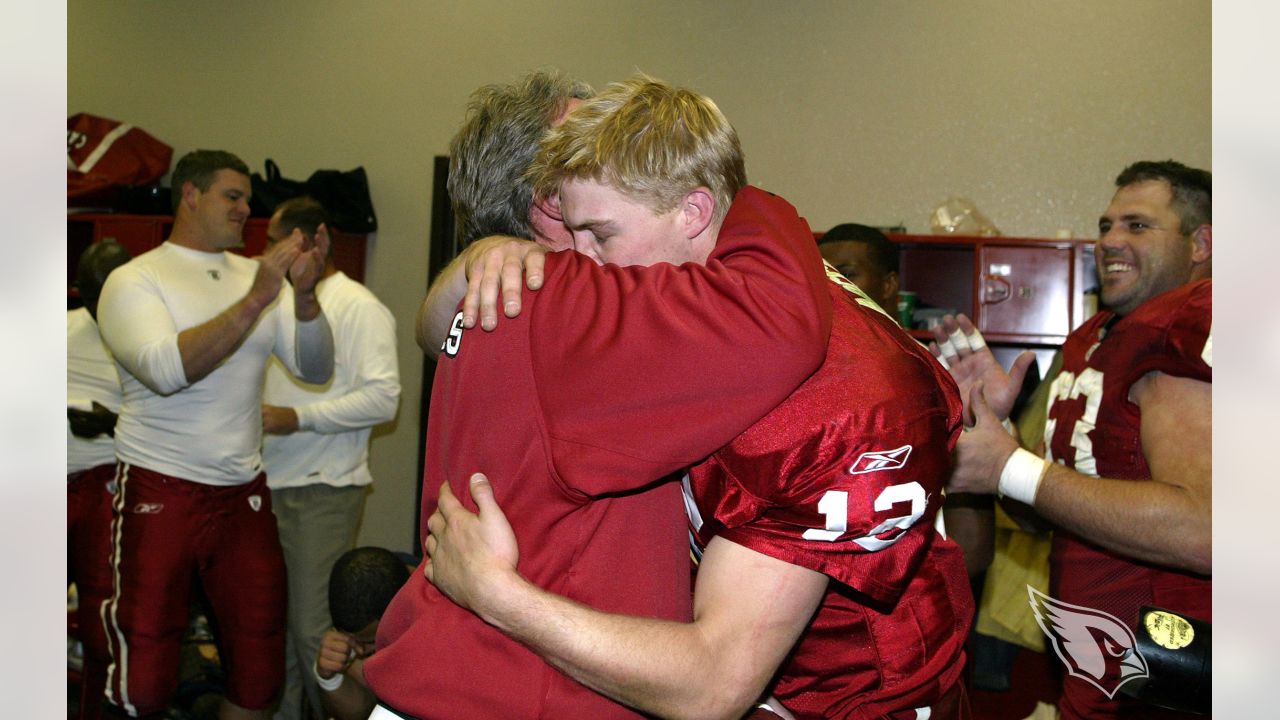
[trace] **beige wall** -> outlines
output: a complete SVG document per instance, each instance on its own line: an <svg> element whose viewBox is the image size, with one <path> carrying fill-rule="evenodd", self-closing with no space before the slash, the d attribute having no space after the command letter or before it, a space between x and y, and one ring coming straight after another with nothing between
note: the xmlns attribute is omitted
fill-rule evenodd
<svg viewBox="0 0 1280 720"><path fill-rule="evenodd" d="M398 317L403 397L396 430L373 441L374 491L360 541L407 549L412 535L421 361L409 325L425 288L432 155L443 154L470 90L541 64L555 65L598 86L638 70L698 89L716 99L741 134L752 182L787 196L817 229L853 219L926 231L929 210L953 193L972 199L1008 235L1052 235L1059 227L1089 237L1114 175L1131 159L1171 157L1210 167L1210 3L1206 0L1105 0L781 2L770 0L728 2L581 0L534 4L495 0L460 2L68 2L68 108L134 122L182 152L199 147L230 148L257 169L270 156L292 177L304 177L317 168L367 167L380 225L367 282Z"/></svg>

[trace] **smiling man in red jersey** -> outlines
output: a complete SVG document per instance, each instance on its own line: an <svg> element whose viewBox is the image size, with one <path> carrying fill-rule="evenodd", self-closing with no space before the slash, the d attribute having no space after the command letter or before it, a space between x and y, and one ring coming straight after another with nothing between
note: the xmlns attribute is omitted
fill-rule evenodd
<svg viewBox="0 0 1280 720"><path fill-rule="evenodd" d="M983 388L966 396L978 420L973 431L964 434L957 451L958 463L950 489L994 493L1028 504L1056 527L1051 562L1052 595L1059 600L1112 615L1129 628L1137 627L1142 606L1157 606L1194 620L1211 621L1212 239L1210 173L1171 161L1129 165L1116 179L1117 191L1100 219L1096 258L1103 309L1071 334L1062 348L1063 366L1049 393L1044 459L1024 450L1000 427L1028 362L1020 357L1010 378L997 364L967 319L949 320L936 334L938 354L946 356L962 389ZM1063 718L1161 718L1182 716L1114 693L1125 677L1120 663L1098 663L1106 668L1091 680L1076 672L1065 678L1060 708ZM1153 703L1187 706L1208 699L1208 669L1170 676L1162 653L1146 657L1153 686L1204 689L1198 698L1149 697Z"/></svg>

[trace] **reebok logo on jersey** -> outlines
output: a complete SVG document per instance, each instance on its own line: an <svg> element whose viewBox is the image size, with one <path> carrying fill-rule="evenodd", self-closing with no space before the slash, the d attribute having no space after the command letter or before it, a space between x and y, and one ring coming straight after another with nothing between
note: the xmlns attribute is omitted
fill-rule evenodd
<svg viewBox="0 0 1280 720"><path fill-rule="evenodd" d="M211 278L215 281L220 281L220 272L216 269L208 269L207 272Z"/></svg>
<svg viewBox="0 0 1280 720"><path fill-rule="evenodd" d="M132 512L136 514L158 514L163 510L163 503L139 503L134 507Z"/></svg>
<svg viewBox="0 0 1280 720"><path fill-rule="evenodd" d="M861 454L849 470L849 474L862 474L871 472L896 469L904 467L912 449L911 444L893 450L883 451L872 451Z"/></svg>
<svg viewBox="0 0 1280 720"><path fill-rule="evenodd" d="M262 503L262 499L260 495L255 494L248 497L248 504L254 512L258 512L260 510Z"/></svg>

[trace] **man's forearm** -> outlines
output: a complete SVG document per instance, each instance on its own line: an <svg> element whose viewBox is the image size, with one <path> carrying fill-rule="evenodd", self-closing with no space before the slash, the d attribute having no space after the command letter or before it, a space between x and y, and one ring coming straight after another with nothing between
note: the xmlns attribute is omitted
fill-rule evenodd
<svg viewBox="0 0 1280 720"><path fill-rule="evenodd" d="M321 311L320 303L314 291L303 293L295 290L294 294L295 316L299 322L308 322L316 318Z"/></svg>
<svg viewBox="0 0 1280 720"><path fill-rule="evenodd" d="M459 255L436 278L430 286L427 294L417 313L415 320L415 338L419 346L429 358L434 359L438 356L459 303L466 293L467 285L465 270L465 255Z"/></svg>
<svg viewBox="0 0 1280 720"><path fill-rule="evenodd" d="M731 692L740 684L720 673L721 666L697 625L603 613L537 587L513 574L503 581L501 591L487 596L493 601L478 609L480 616L509 636L532 649L552 665L588 687L615 700L651 714L669 718L715 717L716 691Z"/></svg>
<svg viewBox="0 0 1280 720"><path fill-rule="evenodd" d="M354 673L349 669L343 682L337 689L330 691L321 689L320 694L322 703L327 714L338 720L363 720L368 717L377 703L373 694L362 682L358 673Z"/></svg>
<svg viewBox="0 0 1280 720"><path fill-rule="evenodd" d="M1211 573L1211 513L1193 494L1179 487L1154 480L1144 481L1118 480L1085 475L1054 463L1049 468L1038 490L1034 507L1041 516L1082 537L1127 557L1206 574Z"/></svg>
<svg viewBox="0 0 1280 720"><path fill-rule="evenodd" d="M380 382L364 385L342 396L295 407L299 429L329 434L347 432L375 426L393 419L398 405L399 385L395 381Z"/></svg>
<svg viewBox="0 0 1280 720"><path fill-rule="evenodd" d="M205 377L235 351L254 325L266 305L257 300L253 294L248 294L214 318L200 325L189 328L179 333L176 339L188 385L197 382Z"/></svg>
<svg viewBox="0 0 1280 720"><path fill-rule="evenodd" d="M326 383L332 376L334 365L334 343L331 329L323 313L317 313L310 321L299 320L295 326L295 342L296 362L300 377L305 381L316 384Z"/></svg>

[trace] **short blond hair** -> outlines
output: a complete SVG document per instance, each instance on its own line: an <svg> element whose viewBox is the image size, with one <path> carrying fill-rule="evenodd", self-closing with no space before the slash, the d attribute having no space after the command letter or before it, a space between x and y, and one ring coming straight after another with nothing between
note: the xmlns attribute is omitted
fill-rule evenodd
<svg viewBox="0 0 1280 720"><path fill-rule="evenodd" d="M737 133L712 100L701 94L643 75L609 85L602 93L582 104L558 127L548 131L527 174L538 197L548 197L558 193L561 185L570 179L590 179L605 183L659 213L673 209L686 193L700 186L708 187L716 201L715 221L722 220L738 190L746 185L746 171Z"/></svg>

